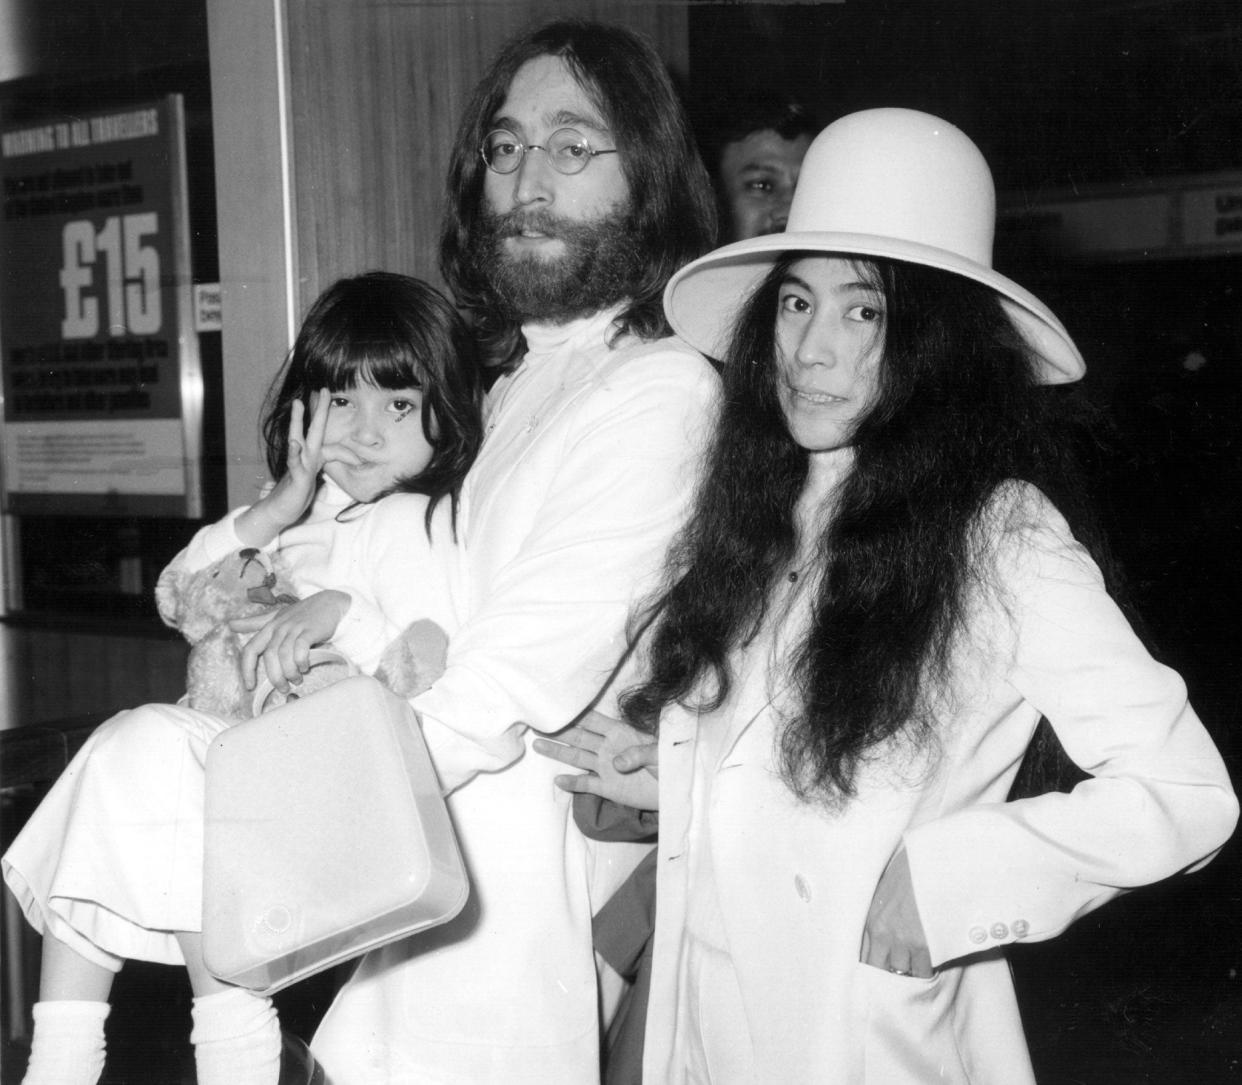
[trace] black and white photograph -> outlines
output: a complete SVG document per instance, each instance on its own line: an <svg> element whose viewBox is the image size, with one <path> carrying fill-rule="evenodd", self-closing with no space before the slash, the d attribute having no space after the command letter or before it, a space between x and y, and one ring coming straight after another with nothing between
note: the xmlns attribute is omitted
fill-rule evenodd
<svg viewBox="0 0 1242 1085"><path fill-rule="evenodd" d="M0 0L0 1081L31 1085L1206 1085L1242 1081L1242 632L1242 5L1217 0Z"/></svg>

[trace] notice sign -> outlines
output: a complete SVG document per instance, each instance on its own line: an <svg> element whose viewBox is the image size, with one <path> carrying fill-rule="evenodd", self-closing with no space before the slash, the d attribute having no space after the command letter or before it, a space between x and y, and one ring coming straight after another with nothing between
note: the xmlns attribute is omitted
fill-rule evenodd
<svg viewBox="0 0 1242 1085"><path fill-rule="evenodd" d="M191 296L182 102L174 95L160 101L99 114L22 125L0 133L3 214L0 220L0 362L4 391L3 459L5 503L10 512L109 512L143 515L200 515L201 378Z"/></svg>

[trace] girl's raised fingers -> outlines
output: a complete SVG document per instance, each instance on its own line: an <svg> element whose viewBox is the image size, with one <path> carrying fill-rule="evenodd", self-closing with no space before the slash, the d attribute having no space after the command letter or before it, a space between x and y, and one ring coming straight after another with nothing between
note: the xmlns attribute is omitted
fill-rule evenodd
<svg viewBox="0 0 1242 1085"><path fill-rule="evenodd" d="M304 408L300 399L294 399L291 404L290 417L288 431L288 445L291 456L295 449L300 449L304 441L305 432L304 423Z"/></svg>
<svg viewBox="0 0 1242 1085"><path fill-rule="evenodd" d="M307 434L307 444L309 449L317 454L322 448L329 413L331 397L328 388L323 388L312 394L311 400L312 414Z"/></svg>

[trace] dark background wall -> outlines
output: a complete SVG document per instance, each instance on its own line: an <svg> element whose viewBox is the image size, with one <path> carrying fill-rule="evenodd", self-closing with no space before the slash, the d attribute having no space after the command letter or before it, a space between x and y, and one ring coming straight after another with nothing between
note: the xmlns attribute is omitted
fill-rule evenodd
<svg viewBox="0 0 1242 1085"><path fill-rule="evenodd" d="M1242 6L1231 0L850 0L833 4L694 5L691 9L691 89L697 98L743 83L775 84L819 108L826 118L872 106L899 105L926 110L952 120L977 141L994 168L999 188L1006 191L1185 172L1242 168Z"/></svg>

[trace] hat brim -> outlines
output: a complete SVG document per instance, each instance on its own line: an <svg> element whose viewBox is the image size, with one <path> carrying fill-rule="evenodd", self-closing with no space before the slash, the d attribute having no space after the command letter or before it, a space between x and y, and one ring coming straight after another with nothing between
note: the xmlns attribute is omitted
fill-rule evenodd
<svg viewBox="0 0 1242 1085"><path fill-rule="evenodd" d="M1040 362L1039 378L1046 384L1067 383L1082 378L1086 365L1071 337L1051 310L1021 286L992 269L944 249L877 235L825 232L797 232L761 236L727 245L691 262L674 275L665 289L664 306L673 331L701 352L718 359L724 356L737 317L757 285L786 252L807 251L831 255L887 258L936 268L983 284L999 293L1005 310Z"/></svg>

